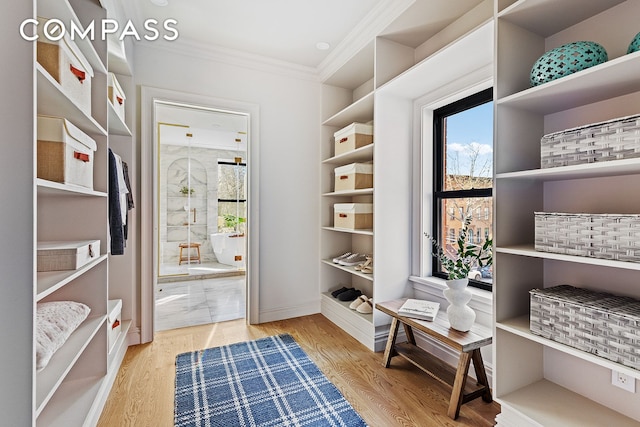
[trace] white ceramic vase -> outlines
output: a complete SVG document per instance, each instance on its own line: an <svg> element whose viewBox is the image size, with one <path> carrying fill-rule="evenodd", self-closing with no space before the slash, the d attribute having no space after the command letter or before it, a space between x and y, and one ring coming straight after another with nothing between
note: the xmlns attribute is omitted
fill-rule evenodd
<svg viewBox="0 0 640 427"><path fill-rule="evenodd" d="M476 316L475 311L466 305L472 298L472 292L467 288L468 282L468 278L461 279L447 280L446 284L448 288L443 291L444 296L450 304L447 310L447 314L450 325L453 329L464 332L469 331L474 323Z"/></svg>

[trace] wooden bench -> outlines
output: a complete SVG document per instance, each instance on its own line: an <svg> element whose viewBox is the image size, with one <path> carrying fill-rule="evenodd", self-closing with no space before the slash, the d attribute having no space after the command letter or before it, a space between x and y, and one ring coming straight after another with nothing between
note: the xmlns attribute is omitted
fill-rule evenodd
<svg viewBox="0 0 640 427"><path fill-rule="evenodd" d="M391 360L396 355L401 356L439 381L452 387L452 391L448 411L448 416L453 419L457 419L462 404L480 397L486 402L492 402L492 396L481 355L480 348L492 342L491 329L475 324L469 332L460 332L450 328L445 312L441 310L433 322L419 320L399 315L398 310L406 300L406 298L376 304L376 308L392 317L391 328L384 354L383 363L386 369L390 366ZM460 357L456 369L416 345L413 329L421 331L438 341L460 352ZM403 325L408 342L399 344L395 342L400 324ZM467 377L471 361L473 362L477 380Z"/></svg>

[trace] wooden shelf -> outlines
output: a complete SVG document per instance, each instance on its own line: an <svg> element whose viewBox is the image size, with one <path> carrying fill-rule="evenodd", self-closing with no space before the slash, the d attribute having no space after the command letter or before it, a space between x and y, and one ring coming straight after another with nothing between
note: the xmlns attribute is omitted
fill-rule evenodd
<svg viewBox="0 0 640 427"><path fill-rule="evenodd" d="M108 256L106 254L101 256L94 261L87 264L76 270L55 271L47 272L37 272L37 288L36 301L39 301L61 288L75 279L81 276L98 265L107 260Z"/></svg>
<svg viewBox="0 0 640 427"><path fill-rule="evenodd" d="M129 128L123 120L117 114L113 105L110 101L107 101L108 107L108 126L110 134L126 136L132 136L131 132Z"/></svg>
<svg viewBox="0 0 640 427"><path fill-rule="evenodd" d="M338 269L363 278L368 280L373 281L373 274L366 274L354 269L354 267L345 266L338 264L332 262L334 261L330 260L322 260L322 263L326 264Z"/></svg>
<svg viewBox="0 0 640 427"><path fill-rule="evenodd" d="M71 335L62 347L53 355L48 364L42 371L36 373L36 417L40 414L58 388L62 383L66 376L100 328L105 327L106 315L98 315L86 319Z"/></svg>
<svg viewBox="0 0 640 427"><path fill-rule="evenodd" d="M587 2L583 0L520 0L498 12L498 17L528 30L545 38L625 1L626 0L602 0Z"/></svg>
<svg viewBox="0 0 640 427"><path fill-rule="evenodd" d="M373 118L374 94L375 93L371 92L350 105L323 122L322 125L342 128L354 122L365 123L371 121Z"/></svg>
<svg viewBox="0 0 640 427"><path fill-rule="evenodd" d="M86 425L86 420L87 416L92 410L95 400L103 385L104 377L91 377L78 380L70 381L65 382L59 387L53 402L44 409L37 419L37 426L56 427L64 427ZM66 408L65 411L60 411L55 408Z"/></svg>
<svg viewBox="0 0 640 427"><path fill-rule="evenodd" d="M373 230L371 229L362 229L356 230L346 229L331 227L321 227L325 230L352 234L356 234L369 235L373 236Z"/></svg>
<svg viewBox="0 0 640 427"><path fill-rule="evenodd" d="M550 340L538 335L531 333L530 328L530 320L528 315L527 315L499 322L496 322L496 327L545 346L551 348L558 350L575 357L605 368L625 373L633 378L640 379L640 371L626 366L597 356L574 348L558 342Z"/></svg>
<svg viewBox="0 0 640 427"><path fill-rule="evenodd" d="M513 179L537 181L541 182L592 178L636 174L640 173L640 158L632 158L605 162L540 169L527 170L514 172L500 173L496 174L495 179Z"/></svg>
<svg viewBox="0 0 640 427"><path fill-rule="evenodd" d="M544 115L558 112L635 92L640 91L640 80L637 76L637 71L640 67L640 51L610 60L604 63L535 87L532 87L500 99L496 102L500 106L508 106Z"/></svg>
<svg viewBox="0 0 640 427"><path fill-rule="evenodd" d="M63 117L67 119L87 134L107 135L107 131L98 122L64 94L60 85L40 64L36 63L37 85L37 95L38 99L37 110L38 114L57 117Z"/></svg>
<svg viewBox="0 0 640 427"><path fill-rule="evenodd" d="M369 195L373 195L373 188L369 188L367 189L349 190L334 192L324 193L321 195L329 197L342 196L350 196Z"/></svg>
<svg viewBox="0 0 640 427"><path fill-rule="evenodd" d="M327 159L322 162L325 164L335 164L342 165L351 163L356 162L361 162L373 160L374 144L372 143L349 152L333 157Z"/></svg>
<svg viewBox="0 0 640 427"><path fill-rule="evenodd" d="M335 308L339 310L348 318L355 323L359 323L366 322L365 326L373 326L373 314L364 314L348 308L352 301L341 301L333 297L330 292L326 292L321 295L324 302L331 304Z"/></svg>
<svg viewBox="0 0 640 427"><path fill-rule="evenodd" d="M36 181L38 196L59 196L70 195L96 197L108 197L108 193L94 190L84 187L66 184L55 182L37 178Z"/></svg>
<svg viewBox="0 0 640 427"><path fill-rule="evenodd" d="M547 380L540 380L518 390L496 398L502 406L509 406L525 416L530 420L535 420L533 425L538 425L546 427L598 427L607 426L626 427L637 426L638 422L616 412L600 404Z"/></svg>
<svg viewBox="0 0 640 427"><path fill-rule="evenodd" d="M533 245L514 245L516 246L502 247L497 247L495 252L523 256L538 258L555 260L576 263L631 270L640 270L640 263L627 262L569 255L538 251L535 250Z"/></svg>

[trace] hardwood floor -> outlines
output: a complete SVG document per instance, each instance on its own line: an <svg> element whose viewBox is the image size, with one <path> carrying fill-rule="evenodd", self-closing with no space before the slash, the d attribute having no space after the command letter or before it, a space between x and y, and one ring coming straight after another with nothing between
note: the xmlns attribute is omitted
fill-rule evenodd
<svg viewBox="0 0 640 427"><path fill-rule="evenodd" d="M371 427L416 426L424 427L437 426L493 426L500 406L495 402L488 404L479 399L463 405L458 420L451 420L446 414L451 390L401 358L394 358L389 369L382 367L382 353L373 353L320 314L258 325L246 325L244 319L161 332L157 333L153 343L129 347L97 427L123 427L127 426L158 427L173 426L175 363L176 354L284 333L289 333L336 386Z"/></svg>

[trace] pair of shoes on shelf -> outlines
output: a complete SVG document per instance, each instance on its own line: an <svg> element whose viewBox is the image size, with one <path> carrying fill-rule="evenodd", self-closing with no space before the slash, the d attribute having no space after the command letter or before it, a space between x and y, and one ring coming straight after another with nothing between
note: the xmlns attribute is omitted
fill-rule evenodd
<svg viewBox="0 0 640 427"><path fill-rule="evenodd" d="M352 301L362 295L361 291L354 288L350 288L342 287L342 288L331 293L333 297L341 301Z"/></svg>
<svg viewBox="0 0 640 427"><path fill-rule="evenodd" d="M365 257L366 261L363 263L357 265L354 269L363 273L370 274L374 273L373 272L373 268L372 264L373 258L372 256L366 255Z"/></svg>
<svg viewBox="0 0 640 427"><path fill-rule="evenodd" d="M339 264L343 266L356 266L366 261L366 257L368 257L364 254L354 253L345 258L338 261L338 265Z"/></svg>
<svg viewBox="0 0 640 427"><path fill-rule="evenodd" d="M369 298L365 295L361 295L350 304L349 308L355 310L360 313L367 314L371 314L373 311L373 299Z"/></svg>
<svg viewBox="0 0 640 427"><path fill-rule="evenodd" d="M342 293L350 289L344 286L339 289L332 292L331 291L331 295L335 298L341 293Z"/></svg>
<svg viewBox="0 0 640 427"><path fill-rule="evenodd" d="M337 264L341 260L343 260L353 254L350 251L338 256L337 256L332 259L332 262Z"/></svg>

